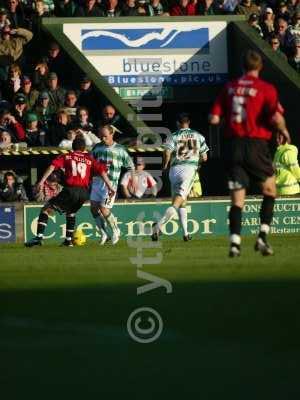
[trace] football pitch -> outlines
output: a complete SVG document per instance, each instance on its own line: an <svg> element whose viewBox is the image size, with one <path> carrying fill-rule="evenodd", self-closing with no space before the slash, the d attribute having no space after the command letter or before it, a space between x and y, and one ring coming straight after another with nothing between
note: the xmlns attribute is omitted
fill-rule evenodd
<svg viewBox="0 0 300 400"><path fill-rule="evenodd" d="M217 236L187 242L164 239L154 248L149 240L122 240L115 246L107 245L102 247L91 241L84 247L62 248L52 243L36 248L26 249L20 244L1 246L0 280L0 386L2 399L125 399L228 399L250 400L299 399L300 325L300 235L271 236L270 241L275 251L275 257L263 257L253 251L254 237L244 238L241 257L233 260L227 257L228 247L227 238ZM155 312L150 320L145 319L148 314L137 314L136 310L147 307Z"/></svg>

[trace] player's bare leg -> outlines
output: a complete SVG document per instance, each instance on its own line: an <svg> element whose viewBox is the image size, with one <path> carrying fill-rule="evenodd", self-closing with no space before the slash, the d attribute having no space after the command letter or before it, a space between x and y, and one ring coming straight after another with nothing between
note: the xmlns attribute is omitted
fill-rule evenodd
<svg viewBox="0 0 300 400"><path fill-rule="evenodd" d="M262 255L266 256L275 254L272 248L267 241L267 236L270 230L270 225L272 221L273 216L273 212L276 195L276 190L275 175L269 177L263 182L261 183L261 187L263 198L260 211L260 223L261 221L260 229L255 245L255 250L260 251Z"/></svg>
<svg viewBox="0 0 300 400"><path fill-rule="evenodd" d="M25 244L26 247L41 246L44 235L44 232L46 228L48 221L49 216L53 215L55 211L52 207L51 207L47 205L42 208L42 209L39 215L37 226L37 232L36 236L27 242Z"/></svg>
<svg viewBox="0 0 300 400"><path fill-rule="evenodd" d="M153 241L157 241L159 236L161 233L161 228L168 222L176 216L178 215L178 210L184 202L185 200L184 198L178 195L175 195L172 202L172 206L168 207L163 216L158 222L153 224L153 228L151 237Z"/></svg>
<svg viewBox="0 0 300 400"><path fill-rule="evenodd" d="M109 240L110 240L110 236L107 230L107 224L100 210L101 204L100 206L100 202L92 201L91 199L91 207L90 209L93 216L95 220L95 222L101 234L101 237L100 244L103 245Z"/></svg>
<svg viewBox="0 0 300 400"><path fill-rule="evenodd" d="M111 229L113 233L112 238L111 236L111 241L113 245L117 243L119 241L120 237L120 231L117 225L116 219L110 209L102 206L100 206L100 211L108 225Z"/></svg>
<svg viewBox="0 0 300 400"><path fill-rule="evenodd" d="M230 241L230 245L229 256L232 257L240 256L241 234L242 208L243 210L246 195L246 191L243 187L242 189L231 190L230 194L231 198L231 207L229 213L229 219Z"/></svg>

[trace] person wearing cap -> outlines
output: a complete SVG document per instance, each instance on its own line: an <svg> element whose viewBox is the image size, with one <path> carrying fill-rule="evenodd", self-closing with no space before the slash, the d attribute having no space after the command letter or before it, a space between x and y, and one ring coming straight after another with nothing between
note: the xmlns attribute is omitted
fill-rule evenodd
<svg viewBox="0 0 300 400"><path fill-rule="evenodd" d="M248 19L248 24L262 37L263 37L263 33L261 28L259 24L259 18L258 14L253 13L252 15L251 13Z"/></svg>
<svg viewBox="0 0 300 400"><path fill-rule="evenodd" d="M7 26L10 26L11 24L7 16L8 14L8 13L7 9L6 9L2 7L0 9L0 31L3 27Z"/></svg>
<svg viewBox="0 0 300 400"><path fill-rule="evenodd" d="M67 82L71 84L73 79L72 72L72 67L66 58L61 50L60 46L55 42L51 42L48 49L47 56L47 64L50 71L56 73L57 76L62 85L67 85Z"/></svg>
<svg viewBox="0 0 300 400"><path fill-rule="evenodd" d="M37 102L33 109L33 112L37 114L40 121L41 125L44 129L48 129L51 121L55 113L55 109L50 105L50 100L48 92L44 91L39 94L39 96Z"/></svg>
<svg viewBox="0 0 300 400"><path fill-rule="evenodd" d="M151 196L156 197L157 193L157 184L155 180L150 173L144 170L145 166L145 160L141 157L137 157L135 164L136 168L135 170L126 172L121 180L121 186L123 194L126 199L133 198L139 199L145 196Z"/></svg>
<svg viewBox="0 0 300 400"><path fill-rule="evenodd" d="M46 134L44 130L44 129L39 128L38 121L39 123L37 114L31 112L27 114L25 118L26 122L26 126L25 130L26 136L25 140L28 146L31 147L41 147L46 145Z"/></svg>
<svg viewBox="0 0 300 400"><path fill-rule="evenodd" d="M0 55L11 56L14 62L21 58L23 53L24 47L27 43L29 43L33 36L32 32L26 29L22 28L11 29L10 26L4 26L1 31L0 44Z"/></svg>
<svg viewBox="0 0 300 400"><path fill-rule="evenodd" d="M64 103L65 95L66 92L64 88L60 87L58 83L58 77L56 73L54 72L50 72L48 76L48 82L47 80L48 88L47 90L49 95L50 101L50 106L57 111L59 108L63 107Z"/></svg>
<svg viewBox="0 0 300 400"><path fill-rule="evenodd" d="M267 7L264 12L262 16L262 20L260 24L260 28L261 27L264 39L268 39L271 33L272 34L275 30L275 26L274 19L275 21L275 16L272 9L273 8Z"/></svg>
<svg viewBox="0 0 300 400"><path fill-rule="evenodd" d="M92 82L90 78L86 75L85 75L81 77L80 81L78 97L77 102L78 106L87 108L89 112L90 116L90 118L94 121L96 120L99 113L99 102L101 101L98 96L92 84Z"/></svg>
<svg viewBox="0 0 300 400"><path fill-rule="evenodd" d="M25 119L25 115L27 111L27 107L26 100L25 96L21 93L17 93L14 98L14 107L13 112L12 112L18 122L22 124L24 127Z"/></svg>
<svg viewBox="0 0 300 400"><path fill-rule="evenodd" d="M23 76L21 82L21 87L18 93L22 94L25 98L28 110L33 108L37 101L39 94L37 90L32 87L32 83L31 79L27 76Z"/></svg>
<svg viewBox="0 0 300 400"><path fill-rule="evenodd" d="M254 14L259 15L259 9L255 3L251 0L242 0L240 4L237 5L234 11L235 14L240 15L245 15L247 18L248 19L251 14Z"/></svg>

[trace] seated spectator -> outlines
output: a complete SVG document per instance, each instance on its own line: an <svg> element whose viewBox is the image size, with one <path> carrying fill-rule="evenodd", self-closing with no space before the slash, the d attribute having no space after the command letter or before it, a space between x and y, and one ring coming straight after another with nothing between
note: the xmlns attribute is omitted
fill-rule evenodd
<svg viewBox="0 0 300 400"><path fill-rule="evenodd" d="M40 60L42 61L38 62L34 69L33 78L33 83L34 87L36 87L38 91L46 91L47 89L47 83L49 70L47 62L43 60Z"/></svg>
<svg viewBox="0 0 300 400"><path fill-rule="evenodd" d="M18 94L22 94L25 98L26 105L28 110L32 109L36 103L39 95L39 92L35 89L33 88L31 79L27 76L23 76L21 84L21 88L19 90Z"/></svg>
<svg viewBox="0 0 300 400"><path fill-rule="evenodd" d="M22 56L23 52L23 47L31 40L33 36L32 32L22 28L12 29L8 26L4 26L1 31L0 46L0 55L11 56L12 62L16 62Z"/></svg>
<svg viewBox="0 0 300 400"><path fill-rule="evenodd" d="M118 0L106 0L108 1L104 3L104 6L102 12L103 16L108 17L117 17L121 15L121 10L118 4Z"/></svg>
<svg viewBox="0 0 300 400"><path fill-rule="evenodd" d="M50 100L48 92L41 92L39 95L38 100L33 110L37 115L42 127L47 130L49 127L53 117L55 113L55 109L50 105Z"/></svg>
<svg viewBox="0 0 300 400"><path fill-rule="evenodd" d="M125 1L122 7L121 15L124 16L137 16L139 15L136 3L136 0L125 0ZM117 0L112 0L115 1Z"/></svg>
<svg viewBox="0 0 300 400"><path fill-rule="evenodd" d="M26 135L25 140L29 148L30 147L41 147L46 145L46 135L45 131L38 126L38 118L37 114L33 113L28 113L26 116L26 122L25 133Z"/></svg>
<svg viewBox="0 0 300 400"><path fill-rule="evenodd" d="M236 8L239 3L239 0L223 0L223 4L222 7L225 14L233 14Z"/></svg>
<svg viewBox="0 0 300 400"><path fill-rule="evenodd" d="M25 14L24 12L23 3L18 0L7 0L6 3L6 7L8 11L8 18L11 23L11 28L23 28L27 27Z"/></svg>
<svg viewBox="0 0 300 400"><path fill-rule="evenodd" d="M26 100L25 96L21 93L17 93L14 99L14 108L13 112L12 112L17 121L23 125L24 126L25 119L25 115L28 109L27 107Z"/></svg>
<svg viewBox="0 0 300 400"><path fill-rule="evenodd" d="M84 3L84 5L82 6L77 7L74 14L74 17L100 17L104 15L102 10L99 7L96 1L97 0L85 0Z"/></svg>
<svg viewBox="0 0 300 400"><path fill-rule="evenodd" d="M288 28L289 32L290 32L294 39L300 38L300 11L296 12L295 12L293 16L291 21L291 25ZM300 4L299 5L300 7Z"/></svg>
<svg viewBox="0 0 300 400"><path fill-rule="evenodd" d="M64 106L65 111L70 115L71 119L71 121L74 121L76 119L77 111L77 96L75 91L74 90L70 90L66 92Z"/></svg>
<svg viewBox="0 0 300 400"><path fill-rule="evenodd" d="M136 0L138 16L154 16L154 11L151 5L152 4L149 4L148 0Z"/></svg>
<svg viewBox="0 0 300 400"><path fill-rule="evenodd" d="M170 15L173 16L181 16L196 15L196 3L192 1L186 0L177 0L177 3L172 6L170 10Z"/></svg>
<svg viewBox="0 0 300 400"><path fill-rule="evenodd" d="M4 85L3 86L3 97L12 102L13 99L15 95L19 90L21 87L21 77L22 73L21 69L17 63L10 65L9 69L8 70L8 78Z"/></svg>
<svg viewBox="0 0 300 400"><path fill-rule="evenodd" d="M136 171L129 171L125 173L121 180L121 187L125 198L139 198L151 196L156 197L157 193L157 184L151 174L144 170L145 166L144 158L138 157L136 161Z"/></svg>
<svg viewBox="0 0 300 400"><path fill-rule="evenodd" d="M296 146L286 143L286 138L281 134L277 132L277 143L278 147L274 156L274 162L276 170L276 183L277 193L280 195L292 195L300 193L300 169L298 161L298 150Z"/></svg>
<svg viewBox="0 0 300 400"><path fill-rule="evenodd" d="M293 44L293 36L288 30L288 25L287 21L283 18L279 18L277 21L276 28L275 32L277 33L280 43L280 49L288 56L290 55L292 46Z"/></svg>
<svg viewBox="0 0 300 400"><path fill-rule="evenodd" d="M13 142L17 142L24 141L25 137L25 132L23 127L10 112L10 111L6 109L2 109L0 112L0 130L8 131L10 134Z"/></svg>
<svg viewBox="0 0 300 400"><path fill-rule="evenodd" d="M168 8L160 1L162 0L151 0L150 4L151 4L153 10L154 16L166 16L170 14L168 12Z"/></svg>
<svg viewBox="0 0 300 400"><path fill-rule="evenodd" d="M97 119L98 111L98 104L99 102L94 88L91 81L88 76L87 77L86 75L81 78L80 82L80 86L77 103L79 107L85 107L89 110L90 116L93 121Z"/></svg>
<svg viewBox="0 0 300 400"><path fill-rule="evenodd" d="M2 7L1 9L0 7L0 30L5 26L10 26L11 24L8 18L8 13L7 9L6 9Z"/></svg>
<svg viewBox="0 0 300 400"><path fill-rule="evenodd" d="M49 95L50 102L49 104L53 109L57 111L59 108L63 107L64 103L65 95L65 89L61 88L58 83L58 77L56 73L54 72L50 72L48 76L48 83L47 81L48 86L47 90Z"/></svg>
<svg viewBox="0 0 300 400"><path fill-rule="evenodd" d="M57 1L56 4L55 13L57 17L73 17L75 13L76 7L76 5L74 1L72 0L60 0L62 1Z"/></svg>
<svg viewBox="0 0 300 400"><path fill-rule="evenodd" d="M83 107L79 107L77 110L76 120L73 123L73 127L76 129L80 129L84 131L87 131L92 132L94 128L93 124L89 121L89 112L87 108Z"/></svg>
<svg viewBox="0 0 300 400"><path fill-rule="evenodd" d="M275 33L274 33L269 36L269 44L270 44L273 51L277 54L283 59L286 61L287 61L287 58L285 54L281 51L280 46L279 36Z"/></svg>
<svg viewBox="0 0 300 400"><path fill-rule="evenodd" d="M4 202L28 201L27 195L25 189L23 185L23 180L21 177L17 177L15 173L11 171L9 171L4 174L4 179L0 187L0 200Z"/></svg>
<svg viewBox="0 0 300 400"><path fill-rule="evenodd" d="M59 147L68 150L72 150L72 144L77 135L77 132L74 130L68 130L66 134L66 138L62 140L59 144Z"/></svg>
<svg viewBox="0 0 300 400"><path fill-rule="evenodd" d="M102 119L98 122L98 126L110 125L118 129L116 130L118 133L122 133L122 122L121 118L117 113L115 108L111 105L108 105L103 108L102 113Z"/></svg>
<svg viewBox="0 0 300 400"><path fill-rule="evenodd" d="M278 9L276 15L276 16L278 19L281 18L287 21L287 23L289 23L291 19L291 15L289 11L288 10L287 2L285 0L281 0L278 5Z"/></svg>
<svg viewBox="0 0 300 400"><path fill-rule="evenodd" d="M62 187L60 184L60 178L56 171L54 171L47 179L44 184L44 185L38 187L34 185L33 192L33 196L35 201L40 202L44 202L48 201L53 197L54 197L60 193L62 189Z"/></svg>
<svg viewBox="0 0 300 400"><path fill-rule="evenodd" d="M11 136L9 132L5 131L0 131L0 150L5 150L10 149L13 145Z"/></svg>
<svg viewBox="0 0 300 400"><path fill-rule="evenodd" d="M61 142L62 140L67 138L67 133L70 129L70 121L71 123L70 117L63 108L57 112L54 123L50 126L48 134L49 142L50 146L58 146Z"/></svg>
<svg viewBox="0 0 300 400"><path fill-rule="evenodd" d="M48 66L49 71L56 73L57 77L58 77L59 81L63 86L72 83L73 78L72 74L72 70L70 64L66 58L59 45L55 42L51 42L48 51L47 58L43 61L46 61Z"/></svg>
<svg viewBox="0 0 300 400"><path fill-rule="evenodd" d="M296 39L295 39L294 43L292 56L288 59L289 64L300 74L300 37Z"/></svg>
<svg viewBox="0 0 300 400"><path fill-rule="evenodd" d="M248 24L262 37L263 37L263 33L261 28L259 24L259 16L256 14L251 14L248 19Z"/></svg>
<svg viewBox="0 0 300 400"><path fill-rule="evenodd" d="M234 11L235 14L240 15L244 15L248 18L253 13L257 15L259 14L259 9L255 3L250 0L242 0L240 4L237 5Z"/></svg>
<svg viewBox="0 0 300 400"><path fill-rule="evenodd" d="M223 14L223 7L219 0L202 0L198 2L197 7L197 13L200 15L219 15Z"/></svg>
<svg viewBox="0 0 300 400"><path fill-rule="evenodd" d="M266 40L275 30L275 21L274 23L275 17L272 8L268 7L267 7L264 12L262 17L262 21L260 25L260 26L262 30L263 36Z"/></svg>

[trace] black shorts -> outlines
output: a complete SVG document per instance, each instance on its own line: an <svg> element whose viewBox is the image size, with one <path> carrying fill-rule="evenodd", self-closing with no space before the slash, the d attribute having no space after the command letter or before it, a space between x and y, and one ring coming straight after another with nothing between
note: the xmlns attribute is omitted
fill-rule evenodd
<svg viewBox="0 0 300 400"><path fill-rule="evenodd" d="M56 196L52 198L47 202L47 206L51 206L57 211L61 213L65 213L70 214L76 213L89 198L89 193L86 188L78 187L64 187L62 191Z"/></svg>
<svg viewBox="0 0 300 400"><path fill-rule="evenodd" d="M248 188L251 181L255 183L259 183L263 182L274 174L273 164L268 142L262 139L244 138L232 138L226 143L224 157L225 155L225 164L228 176L228 185L230 190L244 188Z"/></svg>

